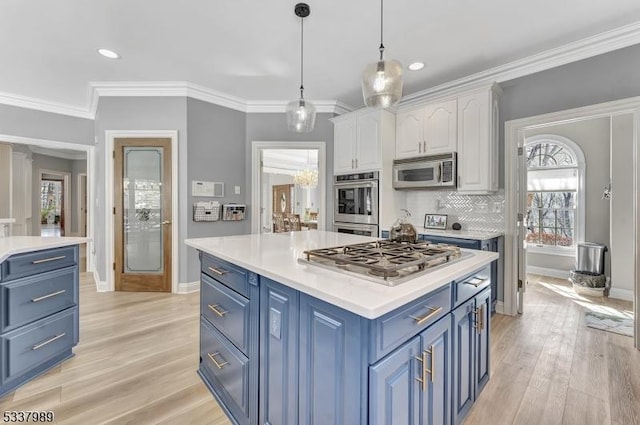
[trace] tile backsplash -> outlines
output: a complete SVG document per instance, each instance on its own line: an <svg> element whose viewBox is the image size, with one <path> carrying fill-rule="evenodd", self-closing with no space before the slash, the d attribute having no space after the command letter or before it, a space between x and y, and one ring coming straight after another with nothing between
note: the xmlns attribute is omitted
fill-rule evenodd
<svg viewBox="0 0 640 425"><path fill-rule="evenodd" d="M422 228L424 224L424 218L427 213L448 215L447 228L451 229L451 224L457 222L461 224L463 230L478 231L503 231L505 223L504 212L505 202L504 189L492 195L465 195L459 194L455 191L408 191L406 199L406 205L412 216L411 221L417 228Z"/></svg>

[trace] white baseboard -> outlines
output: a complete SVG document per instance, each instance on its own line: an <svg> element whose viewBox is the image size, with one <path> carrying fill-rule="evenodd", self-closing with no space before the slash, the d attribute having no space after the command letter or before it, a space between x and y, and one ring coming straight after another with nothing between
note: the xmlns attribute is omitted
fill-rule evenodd
<svg viewBox="0 0 640 425"><path fill-rule="evenodd" d="M505 314L504 307L504 302L502 301L497 301L496 304L496 313L501 314Z"/></svg>
<svg viewBox="0 0 640 425"><path fill-rule="evenodd" d="M634 295L633 291L629 290L615 288L611 287L609 293L609 298L622 299L620 300L634 301Z"/></svg>
<svg viewBox="0 0 640 425"><path fill-rule="evenodd" d="M527 265L527 273L537 274L540 275L552 277L562 279L567 279L571 276L569 271L554 269L540 267L532 266Z"/></svg>
<svg viewBox="0 0 640 425"><path fill-rule="evenodd" d="M200 290L200 281L192 281L194 282L179 283L178 286L176 293L179 294L186 294L190 293L197 292Z"/></svg>
<svg viewBox="0 0 640 425"><path fill-rule="evenodd" d="M106 281L101 281L98 272L94 268L93 274L96 285L96 288L97 292L110 292L110 290Z"/></svg>

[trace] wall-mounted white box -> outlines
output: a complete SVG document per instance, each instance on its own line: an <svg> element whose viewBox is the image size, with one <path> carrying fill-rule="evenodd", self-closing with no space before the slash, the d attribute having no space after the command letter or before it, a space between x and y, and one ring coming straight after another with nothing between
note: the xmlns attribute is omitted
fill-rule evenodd
<svg viewBox="0 0 640 425"><path fill-rule="evenodd" d="M224 182L192 181L192 196L203 197L224 197Z"/></svg>

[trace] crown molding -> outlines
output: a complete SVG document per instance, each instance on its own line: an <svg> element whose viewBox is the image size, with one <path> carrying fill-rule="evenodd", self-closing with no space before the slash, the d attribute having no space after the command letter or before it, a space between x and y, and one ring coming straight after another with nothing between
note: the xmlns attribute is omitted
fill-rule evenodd
<svg viewBox="0 0 640 425"><path fill-rule="evenodd" d="M640 21L608 31L570 43L502 65L405 96L398 105L401 110L406 106L417 106L431 99L449 96L463 90L470 90L487 84L504 82L606 53L640 43Z"/></svg>
<svg viewBox="0 0 640 425"><path fill-rule="evenodd" d="M59 114L88 119L94 119L94 115L85 109L66 104L9 93L0 93L0 104L14 106L29 109Z"/></svg>
<svg viewBox="0 0 640 425"><path fill-rule="evenodd" d="M56 150L30 145L29 150L33 153L53 157L71 160L87 160L87 156L85 152L79 152L79 153L63 151Z"/></svg>
<svg viewBox="0 0 640 425"><path fill-rule="evenodd" d="M636 22L524 58L405 96L398 105L399 109L420 105L433 99L454 95L459 91L472 89L495 82L499 83L588 58L640 43L640 22ZM0 92L0 104L8 105L94 120L100 97L152 97L157 96L180 97L189 97L248 113L281 113L285 111L287 101L251 101L184 81L139 82L125 81L121 82L90 82L88 88L88 105L86 109L71 105L13 94ZM355 108L338 101L314 100L318 113L333 113L338 115L353 111Z"/></svg>

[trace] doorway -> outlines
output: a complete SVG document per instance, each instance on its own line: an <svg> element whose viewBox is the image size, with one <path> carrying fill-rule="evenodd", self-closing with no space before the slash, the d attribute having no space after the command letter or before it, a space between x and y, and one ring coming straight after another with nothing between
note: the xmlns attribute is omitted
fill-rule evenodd
<svg viewBox="0 0 640 425"><path fill-rule="evenodd" d="M78 230L79 236L87 236L87 173L80 173L78 176L78 192L77 196L78 202Z"/></svg>
<svg viewBox="0 0 640 425"><path fill-rule="evenodd" d="M115 286L116 291L171 292L172 284L172 143L170 138L116 138L114 142L114 186L115 250L114 254Z"/></svg>
<svg viewBox="0 0 640 425"><path fill-rule="evenodd" d="M640 348L640 323L638 319L639 283L638 252L636 245L638 230L638 210L640 199L633 187L638 184L638 166L637 131L640 120L640 98L628 99L511 121L505 124L505 187L506 203L505 272L504 311L508 314L522 313L526 305L525 298L527 275L527 252L528 244L524 242L532 222L527 216L529 183L527 179L527 140L540 133L548 133L564 126L571 127L581 126L585 123L603 121L608 125L604 132L604 153L585 152L588 171L590 158L604 157L605 166L592 168L604 168L606 177L626 183L613 185L613 198L628 201L625 209L610 203L607 198L611 193L610 180L589 184L588 177L582 188L585 192L583 205L588 214L593 205L605 202L605 219L586 219L586 239L592 239L595 231L607 232L603 239L611 237L611 259L630 258L627 264L613 270L612 274L619 286L612 278L612 292L617 290L616 298L621 298L620 284L629 284L626 298L633 300L635 336L635 347ZM577 227L573 229L564 229L559 233L554 230L556 242L568 243L580 231ZM626 223L623 232L617 231L627 237L616 240L613 230L618 223ZM562 222L579 224L580 214L574 214ZM620 122L626 122L624 136L616 136ZM554 184L567 183L567 176L556 175ZM613 157L625 158L625 164L614 164ZM570 286L559 291L568 294L576 294ZM567 187L557 189L563 192L575 190ZM578 202L580 198L580 186L575 191ZM589 147L603 148L602 143L596 143ZM617 172L625 169L628 173L621 177ZM559 221L546 221L549 227ZM625 154L618 152L620 147L624 148ZM538 237L550 232L540 231ZM575 255L570 261L575 264ZM626 273L626 278L619 277Z"/></svg>
<svg viewBox="0 0 640 425"><path fill-rule="evenodd" d="M68 226L69 222L68 218L70 210L70 198L69 194L71 173L39 169L40 180L38 196L39 196L39 212L40 236L45 237L59 237L68 235L69 231Z"/></svg>
<svg viewBox="0 0 640 425"><path fill-rule="evenodd" d="M251 197L253 204L260 207L251 209L252 233L273 232L273 213L281 210L282 195L284 195L284 205L286 213L293 214L300 221L302 230L325 230L330 208L326 193L327 178L325 142L252 142L252 193Z"/></svg>

